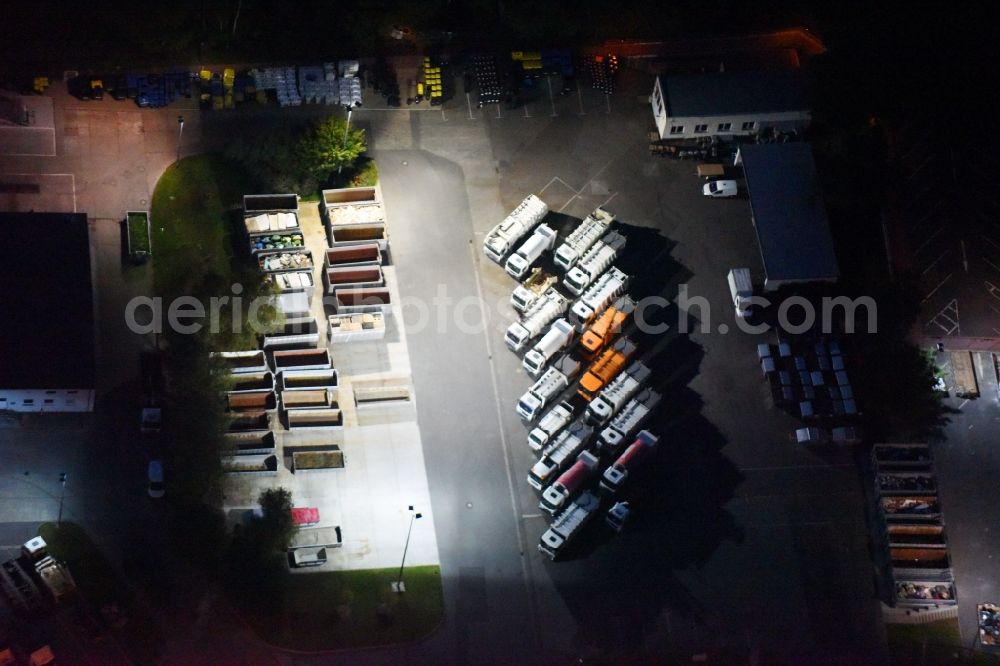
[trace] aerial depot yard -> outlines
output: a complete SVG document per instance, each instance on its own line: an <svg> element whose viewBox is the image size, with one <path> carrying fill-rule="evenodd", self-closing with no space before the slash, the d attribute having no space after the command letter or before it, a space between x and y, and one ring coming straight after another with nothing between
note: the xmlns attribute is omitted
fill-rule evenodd
<svg viewBox="0 0 1000 666"><path fill-rule="evenodd" d="M3 347L23 354L0 367L0 486L0 663L117 663L611 663L883 664L998 663L1000 601L987 502L1000 461L990 444L995 428L1000 368L989 310L992 233L980 215L954 239L934 212L956 196L942 184L918 223L905 192L945 177L948 148L932 143L932 178L910 160L928 130L923 118L898 127L857 100L828 99L848 70L809 29L674 41L612 40L580 50L438 49L422 41L469 37L391 26L392 55L293 65L223 66L33 77L31 94L0 91L0 233L18 297L3 300ZM33 229L57 237L66 227L55 270L27 256ZM44 313L61 289L79 307L69 322ZM901 178L851 187L896 164Z"/></svg>

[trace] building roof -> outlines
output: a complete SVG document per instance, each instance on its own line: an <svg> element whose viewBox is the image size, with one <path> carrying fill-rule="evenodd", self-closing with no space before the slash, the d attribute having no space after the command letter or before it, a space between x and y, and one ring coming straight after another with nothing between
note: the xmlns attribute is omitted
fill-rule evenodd
<svg viewBox="0 0 1000 666"><path fill-rule="evenodd" d="M808 110L802 76L798 70L772 70L770 71L722 72L686 75L673 75L661 77L660 81L668 116L672 118L688 117L727 116Z"/></svg>
<svg viewBox="0 0 1000 666"><path fill-rule="evenodd" d="M3 292L0 305L0 389L93 389L95 372L94 329L89 233L86 215L49 213L0 213L0 264L3 268Z"/></svg>
<svg viewBox="0 0 1000 666"><path fill-rule="evenodd" d="M810 144L803 142L741 145L740 151L750 203L766 275L768 281L804 281L837 279L839 273L829 223L822 196Z"/></svg>

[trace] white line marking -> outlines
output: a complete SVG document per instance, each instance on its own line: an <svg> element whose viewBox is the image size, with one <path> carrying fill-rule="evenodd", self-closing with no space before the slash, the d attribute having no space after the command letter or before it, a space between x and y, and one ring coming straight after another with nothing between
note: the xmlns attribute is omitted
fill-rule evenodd
<svg viewBox="0 0 1000 666"><path fill-rule="evenodd" d="M446 122L447 120L445 112L445 107L444 109L443 104L440 108L442 120Z"/></svg>
<svg viewBox="0 0 1000 666"><path fill-rule="evenodd" d="M618 192L614 192L611 196L602 203L599 207L602 208L608 204L613 198L617 196Z"/></svg>
<svg viewBox="0 0 1000 666"><path fill-rule="evenodd" d="M51 157L57 155L56 148L56 143L55 128L49 127L0 126L0 130L19 130L46 131L51 133L52 148L50 153L5 153L6 156L28 156Z"/></svg>
<svg viewBox="0 0 1000 666"><path fill-rule="evenodd" d="M965 272L968 274L969 270L965 244L964 239L960 239L960 244L962 252L962 261Z"/></svg>
<svg viewBox="0 0 1000 666"><path fill-rule="evenodd" d="M546 78L548 86L549 98L550 96L551 116L553 117L557 116L554 105L554 101L551 83L551 77L547 75Z"/></svg>
<svg viewBox="0 0 1000 666"><path fill-rule="evenodd" d="M555 182L556 182L557 178L553 177L539 192L539 196L550 186Z"/></svg>
<svg viewBox="0 0 1000 666"><path fill-rule="evenodd" d="M484 341L489 361L490 374L502 449L505 461L505 469L507 477L513 515L515 522L519 551L523 554L525 549L519 525L518 511L513 478L511 471L511 457L502 418L497 377L492 358L492 351L485 307L485 301L478 269L475 244L470 244L470 251L472 255L472 264L482 320L486 329L483 333ZM522 569L527 585L528 579L524 557L521 557Z"/></svg>
<svg viewBox="0 0 1000 666"><path fill-rule="evenodd" d="M984 234L981 234L982 238L989 243L995 247L995 248L1000 249L1000 244L997 244L993 239L988 236Z"/></svg>
<svg viewBox="0 0 1000 666"><path fill-rule="evenodd" d="M468 108L469 118L471 120L475 120L472 111L470 94L466 93L467 104Z"/></svg>
<svg viewBox="0 0 1000 666"><path fill-rule="evenodd" d="M609 114L611 113L610 102L610 97L611 96L606 93L605 95L606 105L607 110L606 113Z"/></svg>
<svg viewBox="0 0 1000 666"><path fill-rule="evenodd" d="M944 278L921 302L922 303L927 301L935 293L951 278L952 274L950 274Z"/></svg>
<svg viewBox="0 0 1000 666"><path fill-rule="evenodd" d="M579 198L579 194L573 194L575 195L571 196L563 206L559 208L557 212L561 213L564 209L570 205L574 199Z"/></svg>
<svg viewBox="0 0 1000 666"><path fill-rule="evenodd" d="M933 266L937 264L943 257L947 255L951 248L948 248L939 256L933 261L922 271L922 275L925 274L933 268Z"/></svg>
<svg viewBox="0 0 1000 666"><path fill-rule="evenodd" d="M962 403L959 404L958 409L960 410L970 401L969 399L965 399Z"/></svg>
<svg viewBox="0 0 1000 666"><path fill-rule="evenodd" d="M941 226L926 239L914 252L914 254L918 254L926 245L944 229L944 226Z"/></svg>
<svg viewBox="0 0 1000 666"><path fill-rule="evenodd" d="M75 183L75 175L71 173L2 173L0 176L13 176L36 177L68 177L71 179L71 183L73 203L73 213L77 213L77 201Z"/></svg>
<svg viewBox="0 0 1000 666"><path fill-rule="evenodd" d="M543 515L539 513L535 513L533 514L524 514L520 517L523 519L530 519L541 518L544 516Z"/></svg>
<svg viewBox="0 0 1000 666"><path fill-rule="evenodd" d="M498 103L496 104L497 118L500 119L502 118L501 113L500 106L502 106Z"/></svg>
<svg viewBox="0 0 1000 666"><path fill-rule="evenodd" d="M579 110L579 115L585 115L585 112L583 108L581 87L578 84L576 87L577 89L579 106L580 112Z"/></svg>
<svg viewBox="0 0 1000 666"><path fill-rule="evenodd" d="M982 257L983 261L990 265L993 268L998 271L1000 271L1000 266L998 266L992 262L984 256L985 257Z"/></svg>

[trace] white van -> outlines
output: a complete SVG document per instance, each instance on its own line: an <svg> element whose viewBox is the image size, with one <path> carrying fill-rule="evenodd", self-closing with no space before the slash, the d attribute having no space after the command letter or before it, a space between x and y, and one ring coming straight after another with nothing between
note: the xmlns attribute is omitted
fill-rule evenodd
<svg viewBox="0 0 1000 666"><path fill-rule="evenodd" d="M738 268L730 270L727 277L731 295L732 301L737 317L744 318L749 316L753 292L749 268Z"/></svg>

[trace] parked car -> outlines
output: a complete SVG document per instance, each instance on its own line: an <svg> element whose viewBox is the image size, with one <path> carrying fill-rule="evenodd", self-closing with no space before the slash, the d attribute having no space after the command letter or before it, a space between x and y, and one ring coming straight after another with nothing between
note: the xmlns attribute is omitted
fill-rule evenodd
<svg viewBox="0 0 1000 666"><path fill-rule="evenodd" d="M703 195L718 198L726 198L735 197L738 192L738 186L736 181L732 180L717 180L705 184L703 187Z"/></svg>
<svg viewBox="0 0 1000 666"><path fill-rule="evenodd" d="M165 495L164 480L164 476L162 464L161 460L153 460L149 462L147 476L148 474L148 493L151 498L161 498Z"/></svg>
<svg viewBox="0 0 1000 666"><path fill-rule="evenodd" d="M78 76L71 79L67 82L67 88L69 93L74 97L82 101L88 101L93 99L93 93L89 77Z"/></svg>

